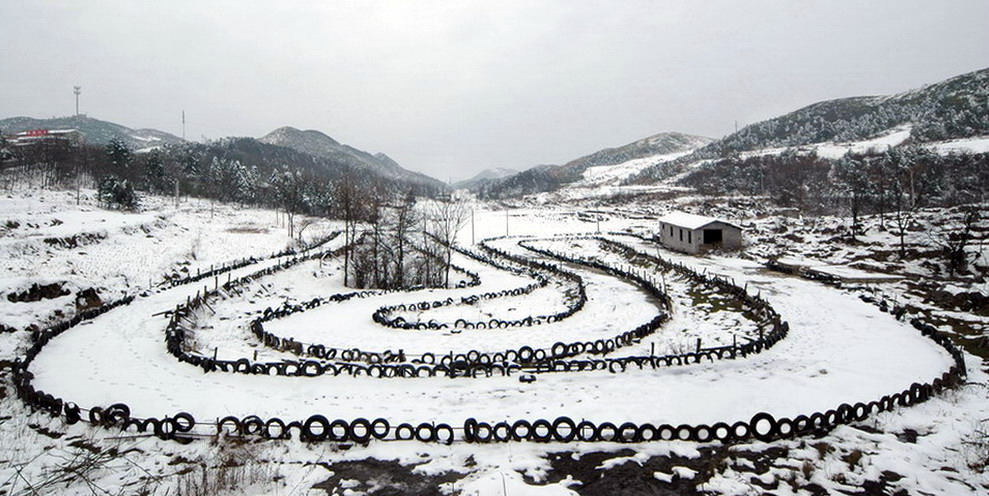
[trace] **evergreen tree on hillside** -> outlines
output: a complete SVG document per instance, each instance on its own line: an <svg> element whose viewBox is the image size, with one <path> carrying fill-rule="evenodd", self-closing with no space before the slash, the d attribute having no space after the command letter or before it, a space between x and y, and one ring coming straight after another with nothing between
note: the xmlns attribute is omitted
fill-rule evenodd
<svg viewBox="0 0 989 496"><path fill-rule="evenodd" d="M113 139L106 145L108 159L114 171L118 173L122 173L128 169L133 158L133 156L131 152L123 142L117 139Z"/></svg>
<svg viewBox="0 0 989 496"><path fill-rule="evenodd" d="M170 185L166 174L163 160L159 150L152 150L145 156L143 181L145 189L150 192L157 193L163 193L168 191Z"/></svg>

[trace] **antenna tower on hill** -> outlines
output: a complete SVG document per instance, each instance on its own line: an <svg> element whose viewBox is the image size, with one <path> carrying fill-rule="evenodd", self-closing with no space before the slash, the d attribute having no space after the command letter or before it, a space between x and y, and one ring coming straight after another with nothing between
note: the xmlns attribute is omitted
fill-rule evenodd
<svg viewBox="0 0 989 496"><path fill-rule="evenodd" d="M78 116L79 114L79 99L81 92L81 86L73 86L74 90L73 91L75 95L75 115Z"/></svg>

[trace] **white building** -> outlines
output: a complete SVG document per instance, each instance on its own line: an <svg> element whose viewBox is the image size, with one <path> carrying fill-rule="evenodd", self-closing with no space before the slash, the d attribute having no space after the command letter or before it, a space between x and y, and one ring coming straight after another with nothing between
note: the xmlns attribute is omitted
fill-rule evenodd
<svg viewBox="0 0 989 496"><path fill-rule="evenodd" d="M62 141L72 144L79 144L83 139L83 135L79 130L73 129L59 129L55 130L43 129L36 129L19 132L9 137L7 139L11 145L22 146L46 142Z"/></svg>
<svg viewBox="0 0 989 496"><path fill-rule="evenodd" d="M659 218L659 241L665 246L674 250L694 254L701 253L713 249L737 249L741 247L742 241L742 227L720 219L681 212L673 212Z"/></svg>

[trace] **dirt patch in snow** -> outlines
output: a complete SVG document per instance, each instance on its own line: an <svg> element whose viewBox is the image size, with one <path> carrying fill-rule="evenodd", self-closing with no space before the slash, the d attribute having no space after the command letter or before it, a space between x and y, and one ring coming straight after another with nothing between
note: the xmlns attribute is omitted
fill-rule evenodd
<svg viewBox="0 0 989 496"><path fill-rule="evenodd" d="M12 292L7 295L7 299L13 303L18 303L37 302L43 299L53 299L70 294L70 291L64 288L63 283L40 284L34 283L27 290L20 292Z"/></svg>
<svg viewBox="0 0 989 496"><path fill-rule="evenodd" d="M435 475L416 473L414 465L403 465L395 461L385 461L369 458L364 460L340 462L322 465L333 474L326 480L313 486L313 489L320 489L329 494L342 494L347 490L356 491L369 496L429 496L455 493L440 491L440 485L450 484L462 478L463 474L452 472L443 472Z"/></svg>

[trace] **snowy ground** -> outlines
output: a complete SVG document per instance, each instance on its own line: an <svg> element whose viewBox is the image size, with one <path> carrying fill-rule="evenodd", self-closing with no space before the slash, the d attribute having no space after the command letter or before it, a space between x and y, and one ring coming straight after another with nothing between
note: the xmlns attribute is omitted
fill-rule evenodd
<svg viewBox="0 0 989 496"><path fill-rule="evenodd" d="M732 256L690 257L661 250L651 243L615 237L637 249L731 277L765 296L792 328L789 336L771 349L745 359L669 369L542 375L527 385L513 377L385 379L362 377L273 377L203 372L166 354L162 337L167 318L156 314L202 288L201 283L155 292L54 338L31 365L36 387L86 407L124 401L136 416L162 416L185 410L204 422L230 414L301 419L318 412L334 418L381 417L397 422L530 419L560 416L612 422L695 423L747 419L760 410L782 417L834 408L839 404L871 400L941 375L950 365L950 357L910 327L858 299L858 290L844 290L763 270L760 261ZM402 483L406 494L611 494L678 489L683 492L807 494L855 489L870 481L925 494L980 494L989 480L979 469L980 446L971 444L989 410L979 358L969 355L970 385L915 407L897 409L816 438L726 447L715 443L658 442L638 445L598 443L435 446L411 442L377 442L342 450L333 445L215 439L180 445L150 438L116 439L113 433L32 414L12 394L0 395L0 491L11 494L38 492L127 494L166 494L222 474L240 482L229 494L370 494ZM40 226L10 229L0 241L9 243L11 287L21 291L35 281L67 280L66 288L99 287L105 295L137 291L178 266L193 271L245 256L271 254L288 244L272 213L219 207L211 221L208 204L170 208L164 200L142 214L105 213L92 207L75 208L72 196L46 192L44 203L26 195L11 197L4 216ZM587 281L588 303L583 311L558 323L515 329L468 330L458 333L390 329L375 325L369 317L377 307L524 286L532 281L458 256L455 262L481 275L480 287L392 294L328 305L270 322L269 330L305 341L374 349L428 350L497 349L614 335L644 322L657 312L657 304L631 283L578 266L566 266ZM243 325L258 309L344 291L337 261L309 262L251 284L242 296L216 302L216 313L201 320L195 343L222 356L280 356L255 342ZM461 244L507 234L536 236L539 247L619 264L623 261L591 240L549 239L550 234L593 232L599 225L567 208L492 211L477 209L474 224L460 233ZM715 343L754 332L753 324L736 311L715 311L713 297L672 276L665 279L675 305L674 318L652 337L621 353L642 353L650 346L674 348L699 337ZM477 312L531 314L555 312L562 306L562 284L552 284L526 297L493 300L476 308L444 309L426 317L448 319ZM18 331L4 333L3 353L12 358L23 345L25 323L57 308L70 314L73 304L56 299L20 304L47 307L43 312L9 312ZM648 216L625 209L605 212L601 232L651 228ZM41 250L44 236L69 237L99 231L103 237L82 248ZM101 250L122 255L121 263L94 263L71 279L71 269ZM520 256L542 258L508 238L494 243ZM203 232L196 260L189 258L189 233ZM268 260L230 273L233 279L278 260ZM815 246L800 242L800 256L813 256ZM70 229L42 219L73 219ZM753 238L776 227L765 221ZM755 257L773 245L749 247ZM72 477L73 462L86 477Z"/></svg>

